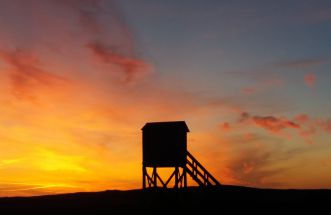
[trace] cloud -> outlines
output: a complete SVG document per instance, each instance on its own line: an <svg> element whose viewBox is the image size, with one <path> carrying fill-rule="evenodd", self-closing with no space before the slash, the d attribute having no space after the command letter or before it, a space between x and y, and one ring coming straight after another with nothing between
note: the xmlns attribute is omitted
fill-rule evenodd
<svg viewBox="0 0 331 215"><path fill-rule="evenodd" d="M255 125L264 129L273 132L280 132L281 130L288 129L299 129L302 127L297 122L290 120L285 117L265 116L253 115L253 116L246 112L242 112L240 115L238 122L243 123L247 122L251 124Z"/></svg>
<svg viewBox="0 0 331 215"><path fill-rule="evenodd" d="M239 123L248 123L262 128L271 132L275 132L276 133L282 131L282 130L291 128L294 129L300 129L300 125L295 122L290 120L285 117L278 118L273 116L265 116L253 115L253 116L246 112L242 112L238 120Z"/></svg>
<svg viewBox="0 0 331 215"><path fill-rule="evenodd" d="M248 113L246 112L241 113L241 114L239 122L244 123L244 122L248 122L249 124L257 126L273 133L278 133L285 129L295 129L297 130L301 128L301 125L296 122L285 117L266 116L262 116L256 115L252 116Z"/></svg>
<svg viewBox="0 0 331 215"><path fill-rule="evenodd" d="M238 121L239 122L243 122L249 119L250 118L250 114L247 112L244 112L240 113L240 115Z"/></svg>
<svg viewBox="0 0 331 215"><path fill-rule="evenodd" d="M242 88L241 91L243 94L250 95L256 92L258 90L254 87L244 87L246 88Z"/></svg>
<svg viewBox="0 0 331 215"><path fill-rule="evenodd" d="M284 81L281 77L275 76L279 74L279 70L282 69L288 70L299 69L303 70L308 69L316 68L322 65L327 64L331 61L328 57L320 56L322 57L310 57L295 59L282 59L271 62L264 64L262 64L254 68L247 68L240 70L235 70L225 71L224 74L225 74L237 77L245 77L254 80L263 78L270 82L274 82L275 79L280 79L280 81L275 81L282 85ZM270 75L274 76L270 78Z"/></svg>
<svg viewBox="0 0 331 215"><path fill-rule="evenodd" d="M91 33L96 34L100 33L103 29L103 27L99 22L98 16L106 12L102 10L101 2L103 1L97 0L54 0L55 3L61 4L65 6L70 8L78 13L78 16L79 22L84 29Z"/></svg>
<svg viewBox="0 0 331 215"><path fill-rule="evenodd" d="M246 95L250 95L261 92L264 92L270 89L273 89L281 87L284 85L285 81L282 79L274 77L275 78L272 78L261 81L254 85L242 88L241 91L242 93Z"/></svg>
<svg viewBox="0 0 331 215"><path fill-rule="evenodd" d="M127 81L133 81L147 73L149 66L142 60L135 58L134 35L120 16L119 12L110 7L112 1L76 0L32 0L27 2L18 0L5 0L0 2L1 21L0 62L1 69L0 92L0 122L0 146L5 149L0 154L6 161L0 163L1 168L0 175L6 171L8 182L22 182L21 174L29 172L31 183L68 183L78 187L74 191L85 189L95 190L110 187L118 188L115 181L126 177L135 182L139 180L136 164L138 145L132 144L140 137L139 128L148 120L182 118L190 115L201 106L195 94L190 92L184 92L173 85L171 89L162 86L158 83L146 81L141 85L127 86L117 82L117 78L123 78ZM26 162L20 163L24 171L18 171L11 159L26 157ZM54 152L40 153L35 150L35 146L54 149ZM82 185L74 182L78 178L84 178L92 183ZM25 194L34 195L36 191L28 189ZM108 182L101 185L95 182L100 179ZM113 167L105 171L103 167L109 164ZM129 183L122 187L126 189L132 188ZM58 187L59 192L66 192L66 189ZM11 195L18 195L20 191L13 191ZM109 75L108 71L119 75ZM44 192L49 191L51 187L47 187ZM63 174L67 177L58 177ZM96 60L102 63L96 64Z"/></svg>
<svg viewBox="0 0 331 215"><path fill-rule="evenodd" d="M309 73L305 75L304 78L305 84L308 86L306 87L313 88L315 85L316 79L316 75L311 73Z"/></svg>
<svg viewBox="0 0 331 215"><path fill-rule="evenodd" d="M310 119L310 117L306 114L300 114L296 116L295 116L294 120L298 122L299 123L305 123L309 121Z"/></svg>
<svg viewBox="0 0 331 215"><path fill-rule="evenodd" d="M221 129L226 131L231 129L231 127L229 123L227 122L223 123L220 127Z"/></svg>
<svg viewBox="0 0 331 215"><path fill-rule="evenodd" d="M103 71L115 71L124 74L126 83L138 78L149 72L150 65L141 60L136 58L137 48L135 41L135 36L126 21L124 16L115 0L32 0L28 2L23 2L16 0L0 3L1 13L5 21L0 23L1 32L4 36L6 42L1 42L0 47L10 48L15 47L34 53L44 62L45 57L54 66L60 65L65 67L69 64L70 73L82 73L86 74L96 72ZM107 64L106 66L95 65L86 53L86 51L93 54L101 62ZM10 15L18 13L23 15L16 17ZM119 76L113 76L114 79L123 77ZM8 7L8 10L2 9ZM111 63L114 67L109 66ZM62 72L69 72L65 70Z"/></svg>
<svg viewBox="0 0 331 215"><path fill-rule="evenodd" d="M282 143L280 139L266 136L255 133L248 133L244 134L240 133L228 137L222 141L223 147L228 150L223 153L227 154L231 154L224 162L223 172L226 172L227 180L233 184L238 184L246 186L261 187L280 187L285 184L277 183L271 177L282 174L287 170L287 167L281 166L274 166L274 160L285 160L291 157L291 155L283 156L282 149ZM265 142L269 144L261 144Z"/></svg>
<svg viewBox="0 0 331 215"><path fill-rule="evenodd" d="M92 42L86 45L86 47L91 51L93 55L99 59L102 63L113 65L119 67L120 71L124 73L125 75L125 82L129 82L133 80L134 78L145 74L148 73L149 69L149 65L142 60L125 56L117 52L115 48L111 47L99 42Z"/></svg>
<svg viewBox="0 0 331 215"><path fill-rule="evenodd" d="M11 84L11 91L14 96L19 99L23 99L36 100L36 96L34 90L41 87L45 88L49 88L57 84L64 84L67 80L60 76L54 74L43 69L40 64L37 57L27 51L23 51L22 49L17 49L13 51L8 51L0 50L0 59L10 66L12 69L9 70L9 76Z"/></svg>
<svg viewBox="0 0 331 215"><path fill-rule="evenodd" d="M327 58L321 57L317 57L313 58L308 58L292 60L285 60L277 62L272 65L272 67L277 68L296 69L305 69L315 67L317 67L328 62L329 61Z"/></svg>
<svg viewBox="0 0 331 215"><path fill-rule="evenodd" d="M276 152L271 149L263 148L255 149L251 148L246 150L245 150L227 164L227 168L231 170L229 175L238 183L246 186L263 187L277 186L281 186L283 184L272 182L268 182L268 178L283 172L286 170L283 168L271 168L269 167L272 162L272 155Z"/></svg>
<svg viewBox="0 0 331 215"><path fill-rule="evenodd" d="M253 122L257 125L265 129L273 132L277 132L284 129L289 128L299 129L301 127L298 124L285 118L277 118L273 116L253 116L252 119Z"/></svg>
<svg viewBox="0 0 331 215"><path fill-rule="evenodd" d="M244 126L248 127L255 126L261 128L274 134L283 136L285 134L290 137L288 133L283 133L285 130L290 129L296 133L300 137L304 138L305 142L309 143L313 143L312 139L314 135L318 134L319 132L323 132L331 134L331 119L315 119L306 114L300 114L290 119L286 117L267 116L253 115L247 112L241 112L236 122L231 123L231 129L233 132L238 127L242 130ZM230 125L229 121L221 124L221 130L230 131L230 129L224 129L225 125Z"/></svg>
<svg viewBox="0 0 331 215"><path fill-rule="evenodd" d="M326 132L330 132L331 134L331 120L329 119L325 120L317 120L317 125Z"/></svg>

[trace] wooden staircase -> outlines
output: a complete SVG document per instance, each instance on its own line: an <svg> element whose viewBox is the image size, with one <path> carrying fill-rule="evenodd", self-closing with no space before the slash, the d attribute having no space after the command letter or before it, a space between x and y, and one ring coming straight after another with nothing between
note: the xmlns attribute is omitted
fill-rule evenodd
<svg viewBox="0 0 331 215"><path fill-rule="evenodd" d="M194 155L190 154L187 150L187 163L185 169L185 170L200 187L211 186L218 186L222 185L217 181L217 179L210 174L193 156Z"/></svg>
<svg viewBox="0 0 331 215"><path fill-rule="evenodd" d="M157 187L167 188L174 181L174 188L187 188L187 174L192 177L192 178L200 187L204 187L219 186L221 185L216 178L211 175L192 155L187 150L186 161L185 166L174 166L174 170L170 176L167 180L163 180L157 171L157 167L150 167L154 169L151 174L147 172L147 167L143 166L143 189L150 188L159 188Z"/></svg>

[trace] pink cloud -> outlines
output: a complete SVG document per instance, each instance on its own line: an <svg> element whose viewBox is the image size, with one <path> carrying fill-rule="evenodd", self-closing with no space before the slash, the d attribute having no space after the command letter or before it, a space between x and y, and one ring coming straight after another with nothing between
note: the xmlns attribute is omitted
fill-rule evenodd
<svg viewBox="0 0 331 215"><path fill-rule="evenodd" d="M239 128L242 130L244 126L254 126L259 127L274 134L291 138L290 134L285 132L286 129L291 129L296 132L293 133L303 138L305 142L310 144L314 143L312 139L317 133L323 132L331 134L331 119L315 119L310 116L306 114L300 114L296 116L292 119L286 117L266 116L252 115L246 112L242 112L239 117L237 121L231 124L231 130L234 131ZM227 124L223 124L222 127L223 127Z"/></svg>
<svg viewBox="0 0 331 215"><path fill-rule="evenodd" d="M64 78L43 69L40 64L37 57L30 53L21 49L17 49L13 51L8 51L0 50L0 60L2 60L12 68L8 72L9 78L11 83L12 93L16 98L21 99L27 99L33 101L37 100L34 91L41 88L50 88L56 86L54 85L63 84L68 81Z"/></svg>
<svg viewBox="0 0 331 215"><path fill-rule="evenodd" d="M231 129L231 127L229 123L228 122L224 122L220 127L222 130L227 131Z"/></svg>
<svg viewBox="0 0 331 215"><path fill-rule="evenodd" d="M317 120L316 124L322 129L326 132L330 132L331 134L331 120L329 119L325 120Z"/></svg>
<svg viewBox="0 0 331 215"><path fill-rule="evenodd" d="M300 114L294 117L296 118L293 119L296 119L294 120L300 123L305 123L309 121L310 119L310 117L308 115L304 114Z"/></svg>
<svg viewBox="0 0 331 215"><path fill-rule="evenodd" d="M252 119L255 124L265 129L273 132L277 132L284 129L289 128L299 129L301 127L298 124L285 118L278 118L271 116L253 116Z"/></svg>
<svg viewBox="0 0 331 215"><path fill-rule="evenodd" d="M316 75L311 73L309 73L305 75L304 78L305 83L309 88L313 88L315 85L316 79Z"/></svg>
<svg viewBox="0 0 331 215"><path fill-rule="evenodd" d="M124 56L124 55L119 53L113 48L102 43L98 42L91 42L86 46L93 54L96 57L103 63L118 66L121 72L125 73L125 82L129 82L133 80L133 78L134 78L140 75L143 75L149 72L149 65L142 60L131 57Z"/></svg>
<svg viewBox="0 0 331 215"><path fill-rule="evenodd" d="M245 87L247 88L243 88L241 91L243 94L250 95L256 92L258 90L256 88L252 87Z"/></svg>

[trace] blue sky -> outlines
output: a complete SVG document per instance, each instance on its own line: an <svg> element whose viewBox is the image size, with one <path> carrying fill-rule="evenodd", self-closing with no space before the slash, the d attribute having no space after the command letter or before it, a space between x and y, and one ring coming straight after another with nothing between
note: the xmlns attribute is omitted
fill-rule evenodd
<svg viewBox="0 0 331 215"><path fill-rule="evenodd" d="M329 39L331 35L331 3L327 1L197 1L140 1L124 0L119 2L124 10L126 20L134 30L140 53L153 63L160 76L171 79L179 79L192 90L206 90L211 94L219 94L223 96L236 95L243 88L258 84L265 79L279 78L285 82L283 87L272 93L276 96L293 101L295 108L300 109L300 105L311 106L311 102L307 102L307 98L312 99L314 107L306 108L302 107L302 111L314 111L315 107L327 115L321 106L331 106L327 96L328 83L331 79L330 70L331 43ZM311 93L304 83L304 76L307 72L317 75L314 93ZM269 95L261 95L265 101Z"/></svg>

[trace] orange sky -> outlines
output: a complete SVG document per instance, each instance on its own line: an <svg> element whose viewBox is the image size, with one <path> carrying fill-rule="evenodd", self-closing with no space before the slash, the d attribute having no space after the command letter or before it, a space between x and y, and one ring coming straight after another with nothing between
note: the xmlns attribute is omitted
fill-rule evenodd
<svg viewBox="0 0 331 215"><path fill-rule="evenodd" d="M331 123L327 118L315 117L300 112L290 115L279 113L279 109L275 110L276 116L247 112L249 108L259 106L241 99L235 100L229 98L194 90L196 80L180 81L175 76L165 77L159 72L158 67L151 59L144 59L137 48L135 37L125 21L120 10L112 4L100 6L97 1L50 1L35 0L28 3L21 1L6 1L0 4L7 12L1 11L0 38L0 196L34 195L83 191L92 191L110 189L130 189L141 188L141 127L149 121L185 120L190 128L188 148L218 179L221 183L263 187L286 188L331 188L331 176L330 141ZM263 82L257 86L244 88L238 93L248 96L256 91L272 87L280 87L285 83L276 80ZM305 79L309 87L314 87L316 77L312 74L306 74ZM9 14L21 14L15 16Z"/></svg>

